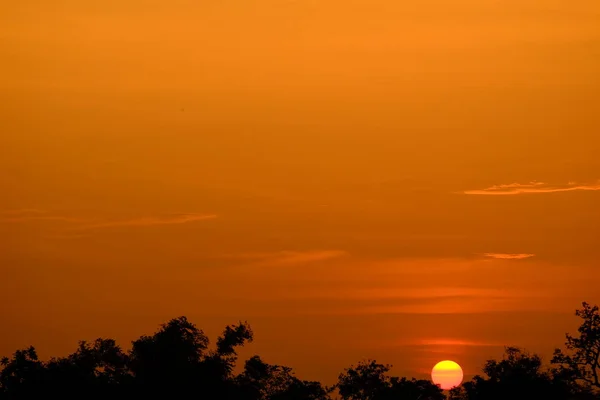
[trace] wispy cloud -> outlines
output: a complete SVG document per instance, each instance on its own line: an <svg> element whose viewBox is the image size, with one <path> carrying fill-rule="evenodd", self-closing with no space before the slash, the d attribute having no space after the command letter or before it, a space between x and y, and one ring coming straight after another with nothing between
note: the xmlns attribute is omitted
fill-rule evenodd
<svg viewBox="0 0 600 400"><path fill-rule="evenodd" d="M0 212L0 222L9 223L21 223L33 221L58 221L74 223L85 223L85 219L78 218L62 215L55 215L39 209L17 209L15 210L6 210Z"/></svg>
<svg viewBox="0 0 600 400"><path fill-rule="evenodd" d="M166 217L144 217L131 219L108 221L90 224L79 227L82 230L91 230L118 227L143 227L161 225L183 224L193 222L214 219L218 216L214 214L180 214Z"/></svg>
<svg viewBox="0 0 600 400"><path fill-rule="evenodd" d="M58 221L74 223L83 223L87 220L76 218L63 216L43 215L37 216L24 216L6 217L1 219L2 222L9 223L17 223L33 221Z"/></svg>
<svg viewBox="0 0 600 400"><path fill-rule="evenodd" d="M408 343L405 345L412 346L442 346L473 347L502 347L502 344L496 343L477 341L470 340L456 339L436 338L431 339L423 339Z"/></svg>
<svg viewBox="0 0 600 400"><path fill-rule="evenodd" d="M383 299L425 299L433 301L437 299L476 298L501 298L518 297L521 295L507 290L502 289L467 287L437 286L432 286L425 288L420 288L402 287L401 290L397 287L386 288L386 287L359 288L346 292L332 291L331 295L346 298L351 297L372 299L376 298Z"/></svg>
<svg viewBox="0 0 600 400"><path fill-rule="evenodd" d="M38 209L28 208L24 208L22 209L16 209L6 210L0 211L0 215L7 216L19 216L37 214L41 214L45 213L45 211Z"/></svg>
<svg viewBox="0 0 600 400"><path fill-rule="evenodd" d="M563 185L553 185L542 182L533 181L528 183L515 183L495 185L484 189L466 190L461 193L471 195L509 195L528 194L551 193L577 191L600 191L600 181L593 183L585 184L574 182L570 182Z"/></svg>
<svg viewBox="0 0 600 400"><path fill-rule="evenodd" d="M269 252L247 253L228 255L221 256L223 258L236 259L242 261L248 261L248 264L256 266L278 266L293 265L330 260L348 255L348 253L341 250L309 250L305 251L285 251Z"/></svg>
<svg viewBox="0 0 600 400"><path fill-rule="evenodd" d="M481 254L485 257L490 258L497 259L514 260L518 260L530 258L535 256L535 254L521 253L487 253L486 253Z"/></svg>
<svg viewBox="0 0 600 400"><path fill-rule="evenodd" d="M9 223L24 223L34 221L51 221L66 222L74 225L67 229L67 231L82 231L118 227L142 227L160 225L182 224L218 218L216 214L199 214L195 213L175 214L160 217L154 216L115 220L103 220L99 218L81 217L76 217L43 211L35 209L24 209L20 210L0 211L0 222Z"/></svg>
<svg viewBox="0 0 600 400"><path fill-rule="evenodd" d="M301 263L323 261L340 257L347 255L346 251L332 250L319 250L315 251L298 252L290 251L284 251L276 255L266 262L280 265L299 264Z"/></svg>

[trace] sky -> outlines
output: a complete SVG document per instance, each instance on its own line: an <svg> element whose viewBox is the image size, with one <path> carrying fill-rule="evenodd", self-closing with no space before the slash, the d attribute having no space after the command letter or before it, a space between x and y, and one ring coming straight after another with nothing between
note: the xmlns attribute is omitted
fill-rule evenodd
<svg viewBox="0 0 600 400"><path fill-rule="evenodd" d="M260 354L267 362L293 366L300 377L333 383L343 369L367 357L393 366L395 375L426 377L435 363L448 358L461 364L467 378L478 372L486 359L501 357L504 345L520 346L548 358L579 325L573 311L584 301L600 304L600 135L600 3L596 0L222 0L102 0L24 0L0 3L0 263L0 355L34 344L43 358L74 352L78 340L112 336L126 349L135 338L156 331L160 323L185 314L214 340L227 324L248 320L256 337L241 355Z"/></svg>

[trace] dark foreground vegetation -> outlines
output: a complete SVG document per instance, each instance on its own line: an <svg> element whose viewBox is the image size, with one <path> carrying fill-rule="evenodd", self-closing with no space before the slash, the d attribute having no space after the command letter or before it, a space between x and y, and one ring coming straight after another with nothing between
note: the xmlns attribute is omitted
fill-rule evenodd
<svg viewBox="0 0 600 400"><path fill-rule="evenodd" d="M184 317L174 319L166 323L153 336L143 336L133 342L131 350L125 353L112 339L98 339L92 343L82 342L74 353L65 357L40 361L33 347L16 351L12 357L2 359L0 370L0 399L136 399L159 398L163 399L252 400L322 400L329 399L360 400L537 400L600 399L600 318L598 307L583 303L583 307L575 313L582 320L577 336L568 335L564 350L557 349L549 366L544 367L539 356L511 347L507 347L502 360L488 360L483 367L483 374L446 394L429 381L388 376L389 366L372 361L363 361L341 373L335 386L327 387L318 382L300 380L295 376L291 368L266 363L258 355L248 359L240 373L234 373L237 357L236 349L254 339L249 324L243 323L226 327L213 349L208 350L209 341L202 331Z"/></svg>

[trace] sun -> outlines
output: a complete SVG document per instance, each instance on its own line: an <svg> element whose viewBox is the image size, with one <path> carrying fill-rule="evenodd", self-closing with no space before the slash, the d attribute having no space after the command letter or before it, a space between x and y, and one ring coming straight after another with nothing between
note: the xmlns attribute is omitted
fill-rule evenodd
<svg viewBox="0 0 600 400"><path fill-rule="evenodd" d="M463 377L463 373L462 369L459 364L453 361L446 360L438 363L433 367L431 374L432 379L433 383L438 385L444 390L448 390L458 386L462 383Z"/></svg>

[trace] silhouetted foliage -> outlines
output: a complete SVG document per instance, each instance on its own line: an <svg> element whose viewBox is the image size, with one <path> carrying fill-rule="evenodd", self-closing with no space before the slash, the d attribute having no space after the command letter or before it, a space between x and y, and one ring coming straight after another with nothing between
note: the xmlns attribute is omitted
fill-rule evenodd
<svg viewBox="0 0 600 400"><path fill-rule="evenodd" d="M445 398L441 389L428 380L421 380L392 377L388 376L387 374L391 366L377 363L376 361L370 360L361 362L356 366L345 370L339 377L337 387L343 400L390 400L394 399L417 400L444 400Z"/></svg>
<svg viewBox="0 0 600 400"><path fill-rule="evenodd" d="M502 360L488 360L483 367L483 376L477 376L446 394L429 380L389 376L390 365L380 364L373 360L363 361L343 371L334 387L325 387L320 382L300 380L289 367L265 363L258 355L247 360L242 371L236 375L237 348L253 340L253 333L247 322L228 326L217 339L213 349L209 349L209 340L202 331L184 317L172 319L151 336L143 336L132 342L131 351L125 352L111 339L98 339L92 342L80 342L75 352L65 357L41 361L33 347L16 351L11 358L0 359L0 400L59 399L85 399L190 398L202 400L330 400L339 396L343 400L535 400L600 400L598 393L598 356L600 349L600 319L597 307L583 303L583 308L575 313L583 320L577 337L567 336L567 354L557 349L552 362L556 367L552 369L543 368L541 357L514 347L507 347Z"/></svg>
<svg viewBox="0 0 600 400"><path fill-rule="evenodd" d="M385 388L389 386L389 377L386 375L391 366L377 363L373 360L361 362L355 367L353 366L345 370L339 377L337 386L340 394L344 400L372 400L377 398Z"/></svg>
<svg viewBox="0 0 600 400"><path fill-rule="evenodd" d="M502 361L488 360L482 371L488 376L488 380L477 375L471 382L464 384L469 400L486 399L531 399L537 397L545 399L566 398L557 394L552 385L551 375L541 370L542 364L540 357L534 354L532 355L514 347L507 347Z"/></svg>
<svg viewBox="0 0 600 400"><path fill-rule="evenodd" d="M324 400L329 399L329 395L330 389L325 388L318 382L301 381L293 375L291 368L277 365L270 365L262 361L259 356L255 356L246 361L244 371L237 379L238 384L244 394L244 399L268 400L282 400L286 399L293 400Z"/></svg>
<svg viewBox="0 0 600 400"><path fill-rule="evenodd" d="M577 310L575 314L582 319L580 327L578 328L579 336L575 337L569 334L566 335L566 353L560 349L556 349L552 361L553 364L559 364L558 368L564 379L569 379L576 380L600 389L600 320L599 307L584 302L581 309Z"/></svg>
<svg viewBox="0 0 600 400"><path fill-rule="evenodd" d="M518 348L512 347L507 347L502 360L489 360L484 364L483 372L488 377L476 376L470 381L463 384L461 388L457 388L451 391L449 400L499 400L510 399L521 400L538 399L556 400L593 398L587 390L562 379L556 370L542 369L542 359L537 354L530 354Z"/></svg>
<svg viewBox="0 0 600 400"><path fill-rule="evenodd" d="M2 370L0 373L0 381L1 393L8 398L33 398L42 394L43 383L44 379L44 364L39 360L34 347L29 347L28 349L18 350L14 353L12 359L4 358L1 360Z"/></svg>

